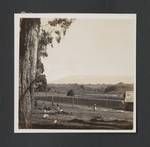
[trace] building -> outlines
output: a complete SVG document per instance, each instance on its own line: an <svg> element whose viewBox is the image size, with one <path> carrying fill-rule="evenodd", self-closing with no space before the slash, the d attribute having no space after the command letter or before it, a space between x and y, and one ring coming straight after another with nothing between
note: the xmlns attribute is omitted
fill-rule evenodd
<svg viewBox="0 0 150 147"><path fill-rule="evenodd" d="M134 92L132 91L126 91L125 94L124 104L125 106L125 110L132 111L133 111L133 107L134 97Z"/></svg>

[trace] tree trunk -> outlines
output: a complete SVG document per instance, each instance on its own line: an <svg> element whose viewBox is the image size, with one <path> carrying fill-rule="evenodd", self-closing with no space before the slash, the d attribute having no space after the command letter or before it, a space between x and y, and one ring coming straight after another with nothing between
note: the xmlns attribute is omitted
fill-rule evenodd
<svg viewBox="0 0 150 147"><path fill-rule="evenodd" d="M32 128L32 99L34 95L34 86L36 71L37 54L38 42L39 29L40 23L40 19L27 19L25 18L21 20L21 23L20 28L21 26L20 35L20 56L19 83L19 127L22 128Z"/></svg>

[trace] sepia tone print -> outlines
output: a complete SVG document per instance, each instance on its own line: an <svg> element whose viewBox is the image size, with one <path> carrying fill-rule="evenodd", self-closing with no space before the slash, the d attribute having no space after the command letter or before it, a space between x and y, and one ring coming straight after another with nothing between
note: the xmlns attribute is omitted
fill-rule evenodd
<svg viewBox="0 0 150 147"><path fill-rule="evenodd" d="M135 132L136 123L135 122L136 109L135 84L135 71L136 29L136 20L134 14L126 15L128 14L65 14L15 14L15 132L81 132Z"/></svg>

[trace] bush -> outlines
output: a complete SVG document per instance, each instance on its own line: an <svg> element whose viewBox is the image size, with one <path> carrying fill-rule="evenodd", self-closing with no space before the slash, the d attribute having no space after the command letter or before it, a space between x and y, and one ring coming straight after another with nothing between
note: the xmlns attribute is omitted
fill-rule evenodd
<svg viewBox="0 0 150 147"><path fill-rule="evenodd" d="M67 92L67 96L74 96L75 95L73 90L72 89Z"/></svg>

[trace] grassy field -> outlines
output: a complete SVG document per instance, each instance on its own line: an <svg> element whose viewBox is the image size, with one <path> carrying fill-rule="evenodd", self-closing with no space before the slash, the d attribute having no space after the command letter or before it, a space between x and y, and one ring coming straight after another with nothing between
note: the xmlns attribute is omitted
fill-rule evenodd
<svg viewBox="0 0 150 147"><path fill-rule="evenodd" d="M48 84L49 91L45 92L39 92L35 93L34 100L32 116L32 120L33 128L38 129L38 128L43 129L109 129L113 130L128 129L133 129L133 111L125 111L124 106L124 100L123 93L127 90L133 90L133 84L127 84L119 83L115 85L96 84L98 85L86 84L88 85L70 84ZM74 91L74 96L67 96L67 92L71 89ZM94 110L94 106L96 103L96 110ZM63 111L60 111L60 107L61 109Z"/></svg>
<svg viewBox="0 0 150 147"><path fill-rule="evenodd" d="M50 106L50 110L45 112L45 110L38 108L33 109L32 118L33 128L52 129L58 129L56 128L63 129L118 129L132 129L133 116L133 112L112 109L100 107L97 107L96 111L94 111L92 107L91 107L76 105L73 106L69 104L62 104L60 105L63 110L61 113L57 111L57 109L56 105L52 106L51 105L50 103L45 102L46 104ZM43 105L43 103L41 100L41 105Z"/></svg>

